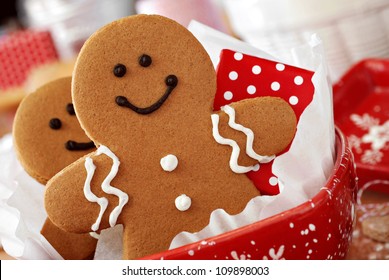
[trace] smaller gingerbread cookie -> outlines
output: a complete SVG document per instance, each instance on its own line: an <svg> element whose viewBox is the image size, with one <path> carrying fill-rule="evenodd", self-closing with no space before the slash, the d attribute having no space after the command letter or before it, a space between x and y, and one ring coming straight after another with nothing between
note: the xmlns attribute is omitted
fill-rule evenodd
<svg viewBox="0 0 389 280"><path fill-rule="evenodd" d="M58 172L81 157L94 150L94 145L85 134L81 128L74 111L71 98L71 78L67 77L48 83L26 97L19 106L15 118L13 132L16 153L20 162L28 174L41 183L44 184ZM65 259L83 259L92 257L96 246L97 240L88 234L79 235L62 231L47 219L41 231L42 234Z"/></svg>

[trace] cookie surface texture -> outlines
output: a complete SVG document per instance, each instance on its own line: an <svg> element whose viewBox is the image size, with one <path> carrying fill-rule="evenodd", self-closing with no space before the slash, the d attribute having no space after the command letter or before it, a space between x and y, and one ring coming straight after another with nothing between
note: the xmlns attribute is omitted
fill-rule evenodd
<svg viewBox="0 0 389 280"><path fill-rule="evenodd" d="M46 184L48 180L61 170L86 154L94 150L94 145L81 128L73 109L71 95L71 77L66 77L51 82L41 87L26 97L19 106L14 121L13 134L16 152L19 160L27 173L42 184ZM98 240L87 234L77 234L65 232L54 225L47 219L41 231L42 234L64 259L83 259L92 257Z"/></svg>
<svg viewBox="0 0 389 280"><path fill-rule="evenodd" d="M50 219L57 225L69 231L84 232L103 229L118 224L124 224L123 259L134 259L168 249L173 237L182 231L197 232L207 225L212 211L221 207L230 214L236 214L242 211L250 199L260 194L246 175L233 172L229 165L231 149L216 142L212 134L212 106L216 88L215 72L209 56L194 36L186 29L172 20L159 16L136 15L114 22L97 31L84 45L76 63L72 88L74 107L82 126L98 148L98 152L71 165L49 181L45 196L45 204ZM73 202L78 207L70 207Z"/></svg>

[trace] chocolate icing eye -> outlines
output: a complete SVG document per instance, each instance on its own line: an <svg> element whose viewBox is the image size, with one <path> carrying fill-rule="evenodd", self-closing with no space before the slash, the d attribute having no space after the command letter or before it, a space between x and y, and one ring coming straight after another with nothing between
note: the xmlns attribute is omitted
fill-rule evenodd
<svg viewBox="0 0 389 280"><path fill-rule="evenodd" d="M178 81L177 77L174 75L170 75L166 77L165 82L167 86L175 88L178 82Z"/></svg>
<svg viewBox="0 0 389 280"><path fill-rule="evenodd" d="M151 57L149 55L145 54L144 54L139 57L139 64L143 67L147 67L151 65L152 61Z"/></svg>
<svg viewBox="0 0 389 280"><path fill-rule="evenodd" d="M119 77L123 77L126 73L126 66L122 64L118 64L114 66L113 72L115 76L121 78Z"/></svg>
<svg viewBox="0 0 389 280"><path fill-rule="evenodd" d="M75 112L74 107L72 103L68 103L70 104L67 104L66 108L67 112L71 115L75 115Z"/></svg>
<svg viewBox="0 0 389 280"><path fill-rule="evenodd" d="M50 120L49 124L50 128L55 129L53 130L57 130L61 128L62 124L60 120L61 119L55 118L54 118Z"/></svg>

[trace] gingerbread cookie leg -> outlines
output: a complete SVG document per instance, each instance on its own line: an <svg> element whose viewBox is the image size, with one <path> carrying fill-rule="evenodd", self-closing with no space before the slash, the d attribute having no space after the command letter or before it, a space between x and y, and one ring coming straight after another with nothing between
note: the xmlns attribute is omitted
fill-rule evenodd
<svg viewBox="0 0 389 280"><path fill-rule="evenodd" d="M93 259L93 258L97 243L97 239L91 237L89 233L83 234L77 234L66 232L56 227L48 218L44 224L42 228L41 233L46 239L56 250L64 259L77 260L89 259Z"/></svg>

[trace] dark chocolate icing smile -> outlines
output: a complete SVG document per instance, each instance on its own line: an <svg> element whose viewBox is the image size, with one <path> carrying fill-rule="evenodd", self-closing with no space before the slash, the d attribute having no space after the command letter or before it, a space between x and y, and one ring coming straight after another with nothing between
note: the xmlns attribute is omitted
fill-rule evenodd
<svg viewBox="0 0 389 280"><path fill-rule="evenodd" d="M65 143L65 148L70 151L79 151L91 149L96 147L95 146L93 142L80 143L75 141L70 140Z"/></svg>
<svg viewBox="0 0 389 280"><path fill-rule="evenodd" d="M127 98L123 96L117 96L115 100L116 104L122 107L126 107L130 109L139 114L149 114L159 109L167 99L177 85L178 84L178 80L176 76L174 75L170 75L165 78L165 83L167 86L167 88L164 94L161 98L151 105L147 107L143 108L138 107L129 102Z"/></svg>

